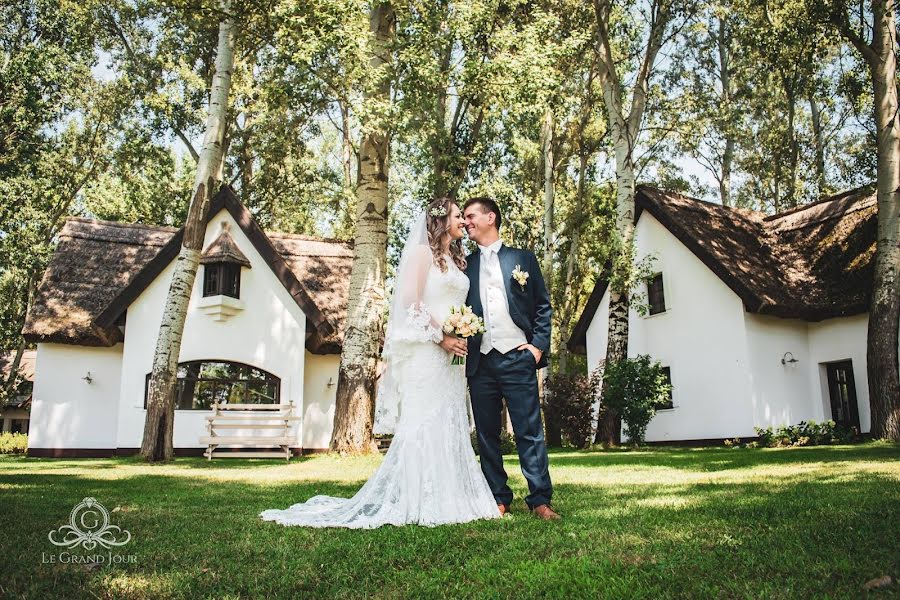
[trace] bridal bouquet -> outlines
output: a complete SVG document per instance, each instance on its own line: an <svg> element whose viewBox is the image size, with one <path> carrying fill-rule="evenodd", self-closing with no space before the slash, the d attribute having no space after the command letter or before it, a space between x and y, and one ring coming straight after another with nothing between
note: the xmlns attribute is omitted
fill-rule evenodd
<svg viewBox="0 0 900 600"><path fill-rule="evenodd" d="M464 305L459 307L451 307L450 314L445 321L442 327L443 331L449 335L454 335L459 338L468 338L484 332L485 328L483 319L475 314L471 307ZM465 364L465 356L454 356L450 365L461 365Z"/></svg>

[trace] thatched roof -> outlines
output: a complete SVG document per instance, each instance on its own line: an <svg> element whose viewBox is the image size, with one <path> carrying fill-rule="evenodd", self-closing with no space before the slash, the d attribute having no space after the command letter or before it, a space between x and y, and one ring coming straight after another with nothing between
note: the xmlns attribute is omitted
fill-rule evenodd
<svg viewBox="0 0 900 600"><path fill-rule="evenodd" d="M178 254L184 229L128 224L71 217L63 227L55 253L39 287L33 307L29 313L23 333L30 342L48 342L95 346L111 346L123 339L120 328L127 308ZM210 207L208 219L226 208L307 317L307 328L312 334L307 342L308 350L318 353L339 352L343 337L344 318L349 291L349 274L353 254L352 243L276 233L264 233L227 185L217 195ZM229 253L227 239L220 246Z"/></svg>
<svg viewBox="0 0 900 600"><path fill-rule="evenodd" d="M812 321L863 313L868 310L873 277L877 219L876 199L873 191L865 188L847 192L773 216L751 210L726 207L646 186L639 186L636 197L636 223L644 211L650 213L741 298L748 312ZM609 283L604 278L597 283L568 343L572 350L584 350L586 331Z"/></svg>

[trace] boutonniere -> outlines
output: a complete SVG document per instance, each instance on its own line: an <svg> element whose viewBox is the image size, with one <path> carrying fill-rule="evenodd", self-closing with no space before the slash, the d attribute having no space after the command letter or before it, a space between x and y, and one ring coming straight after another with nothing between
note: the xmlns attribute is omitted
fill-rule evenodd
<svg viewBox="0 0 900 600"><path fill-rule="evenodd" d="M512 276L520 285L523 291L529 277L529 272L521 270L520 265L516 265L515 269L512 272Z"/></svg>

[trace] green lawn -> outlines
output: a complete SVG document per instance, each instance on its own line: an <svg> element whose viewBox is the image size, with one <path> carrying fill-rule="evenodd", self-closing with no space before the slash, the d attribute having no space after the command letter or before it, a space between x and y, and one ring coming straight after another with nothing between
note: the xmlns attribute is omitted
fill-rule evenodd
<svg viewBox="0 0 900 600"><path fill-rule="evenodd" d="M288 529L256 518L264 508L283 507L316 494L351 496L381 459L320 456L287 463L271 461L180 459L170 465L146 465L135 459L58 460L0 456L0 597L31 598L225 597L334 598L366 597L761 598L865 597L864 582L883 575L900 576L900 445L872 443L856 446L783 449L655 449L640 451L560 452L550 455L556 508L566 517L560 524L531 519L521 500L524 484L513 456L507 461L517 499L512 518L432 529L412 526L365 531ZM134 540L117 552L136 556L134 563L101 566L45 563L43 558L61 552L47 540L48 532L66 523L74 505L90 495L113 511L112 522L130 531ZM897 583L868 595L879 598L900 597Z"/></svg>

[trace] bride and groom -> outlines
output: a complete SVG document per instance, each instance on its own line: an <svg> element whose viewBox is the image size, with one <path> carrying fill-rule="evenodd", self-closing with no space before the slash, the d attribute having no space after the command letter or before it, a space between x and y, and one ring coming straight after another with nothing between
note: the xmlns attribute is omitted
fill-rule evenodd
<svg viewBox="0 0 900 600"><path fill-rule="evenodd" d="M262 511L261 518L285 525L362 528L411 524L430 526L501 517L509 511L513 496L503 464L500 443L502 402L504 398L514 431L521 468L530 489L525 501L533 515L550 521L561 518L550 507L552 491L538 397L537 370L546 365L551 333L551 303L534 253L504 246L498 236L503 217L497 204L489 198L471 198L462 208L446 197L433 201L411 227L398 267L382 358L387 367L379 382L376 400L376 430L395 432L382 465L351 499L317 496L288 508ZM442 325L451 310L465 304L484 320L485 332L465 340L443 332ZM467 379L481 458L480 467L470 443L466 396ZM462 246L464 230L479 248L466 258ZM466 357L465 368L450 364L453 355Z"/></svg>

